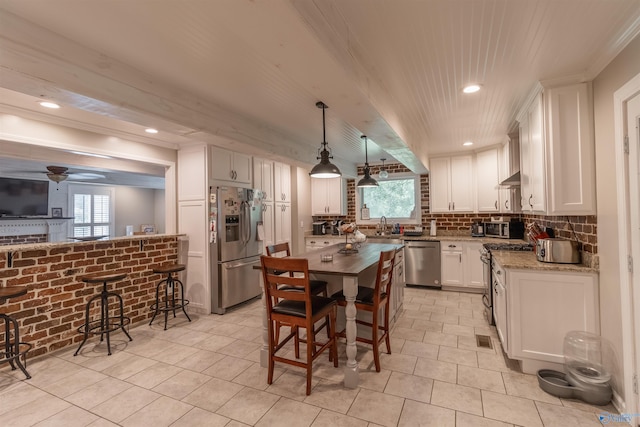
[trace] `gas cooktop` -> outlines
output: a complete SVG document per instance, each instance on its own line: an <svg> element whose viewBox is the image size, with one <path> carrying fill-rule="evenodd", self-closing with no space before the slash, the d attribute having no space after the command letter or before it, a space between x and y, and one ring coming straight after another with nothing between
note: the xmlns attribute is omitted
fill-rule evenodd
<svg viewBox="0 0 640 427"><path fill-rule="evenodd" d="M529 244L523 243L522 244L518 243L485 243L484 245L485 249L489 250L518 251L533 251L534 246Z"/></svg>

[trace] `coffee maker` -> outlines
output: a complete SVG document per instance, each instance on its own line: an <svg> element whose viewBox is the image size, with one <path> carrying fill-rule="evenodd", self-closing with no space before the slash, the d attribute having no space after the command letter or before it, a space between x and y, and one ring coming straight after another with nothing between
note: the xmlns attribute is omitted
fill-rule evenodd
<svg viewBox="0 0 640 427"><path fill-rule="evenodd" d="M324 235L326 234L326 230L327 222L325 221L317 221L319 222L315 222L311 225L313 226L312 233L314 235Z"/></svg>

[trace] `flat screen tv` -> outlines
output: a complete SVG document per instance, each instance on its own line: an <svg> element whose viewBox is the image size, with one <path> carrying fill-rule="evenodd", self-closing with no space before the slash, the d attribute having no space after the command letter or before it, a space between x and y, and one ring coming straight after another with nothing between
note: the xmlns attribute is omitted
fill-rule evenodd
<svg viewBox="0 0 640 427"><path fill-rule="evenodd" d="M48 216L48 207L49 181L32 180L12 178L0 178L0 216Z"/></svg>

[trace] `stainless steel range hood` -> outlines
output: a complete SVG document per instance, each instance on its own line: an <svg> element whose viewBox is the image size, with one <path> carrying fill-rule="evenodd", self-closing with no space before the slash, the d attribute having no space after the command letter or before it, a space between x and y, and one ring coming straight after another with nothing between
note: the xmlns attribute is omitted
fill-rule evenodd
<svg viewBox="0 0 640 427"><path fill-rule="evenodd" d="M519 187L521 184L520 171L518 171L506 179L502 181L499 185L505 187Z"/></svg>

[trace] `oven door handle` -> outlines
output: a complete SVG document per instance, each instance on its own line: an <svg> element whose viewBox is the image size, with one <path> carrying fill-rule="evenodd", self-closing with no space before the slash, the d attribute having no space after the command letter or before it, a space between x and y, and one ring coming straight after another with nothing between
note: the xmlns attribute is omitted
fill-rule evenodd
<svg viewBox="0 0 640 427"><path fill-rule="evenodd" d="M492 308L487 294L483 294L482 296L482 300L483 304L487 309L491 309Z"/></svg>

